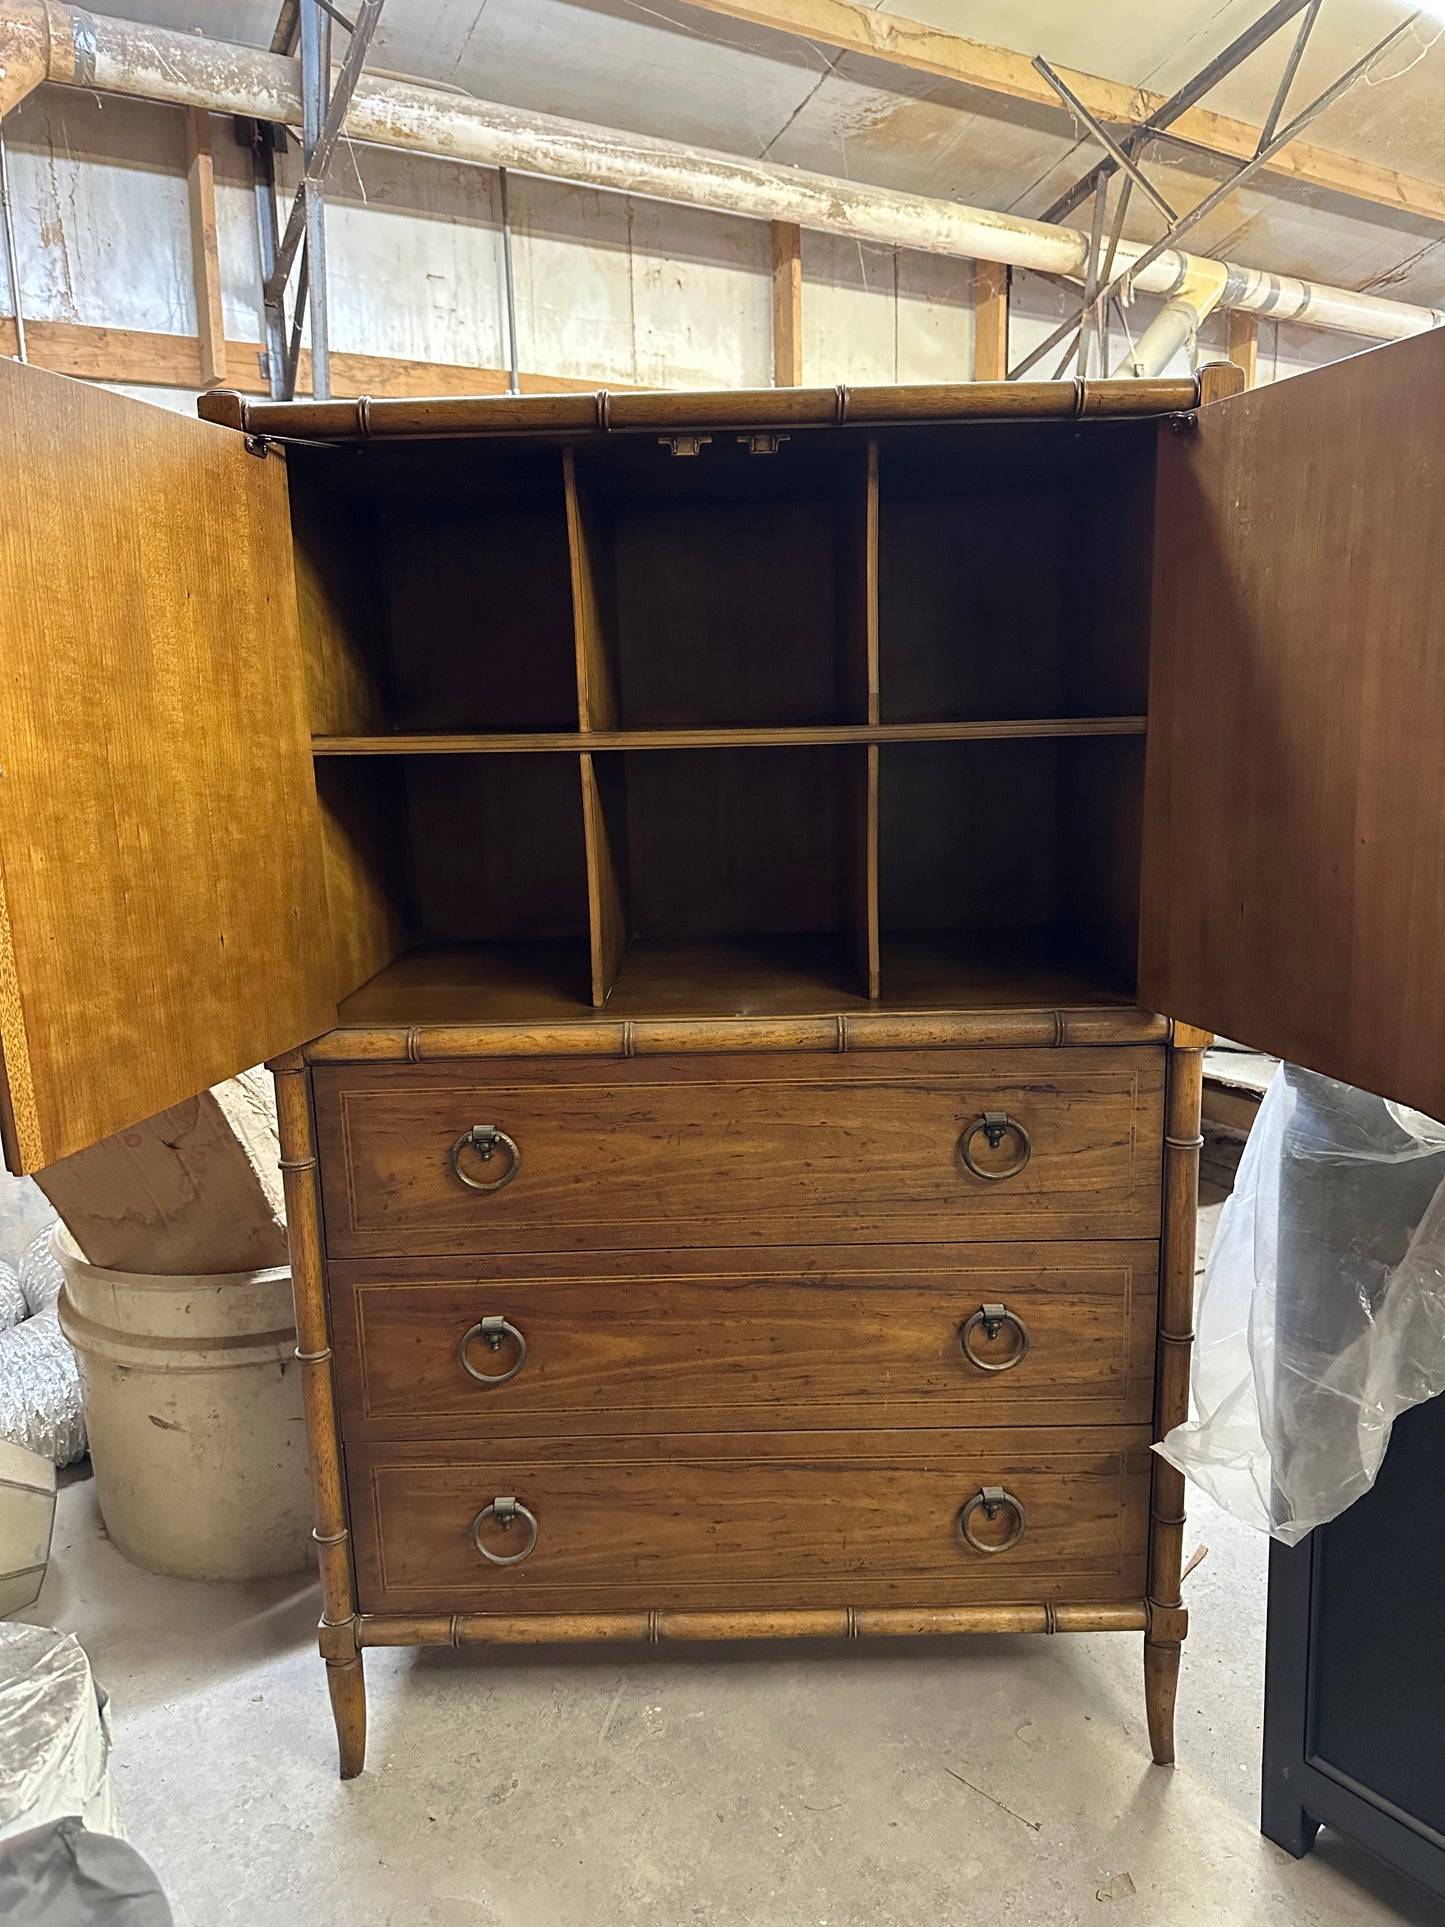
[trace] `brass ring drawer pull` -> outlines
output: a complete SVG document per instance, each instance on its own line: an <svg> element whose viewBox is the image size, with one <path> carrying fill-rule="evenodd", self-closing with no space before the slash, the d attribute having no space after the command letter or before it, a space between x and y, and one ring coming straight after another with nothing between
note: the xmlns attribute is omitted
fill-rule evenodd
<svg viewBox="0 0 1445 1927"><path fill-rule="evenodd" d="M514 1566L526 1559L536 1547L539 1530L537 1518L521 1501L512 1496L497 1496L480 1511L473 1522L472 1535L476 1549L485 1560L497 1566ZM498 1554L488 1549L482 1542L482 1528L487 1519L494 1519L504 1531L509 1531L518 1519L525 1521L529 1529L528 1542L520 1551L509 1555Z"/></svg>
<svg viewBox="0 0 1445 1927"><path fill-rule="evenodd" d="M967 1543L980 1554L990 1555L1005 1552L1017 1546L1025 1535L1027 1528L1026 1514L1020 1501L1000 1486L985 1486L964 1504L958 1515L959 1526ZM996 1543L987 1543L976 1537L971 1526L972 1515L981 1507L988 1519L993 1520L1003 1508L1009 1508L1017 1519L1015 1529L1008 1538Z"/></svg>
<svg viewBox="0 0 1445 1927"><path fill-rule="evenodd" d="M985 1112L971 1124L961 1137L959 1144L960 1154L967 1169L978 1178L990 1181L1004 1180L1018 1175L1029 1162L1032 1152L1031 1138L1022 1123L1003 1112ZM971 1148L973 1141L979 1133L983 1133L991 1149L997 1149L1007 1132L1015 1133L1021 1147L1020 1154L1014 1163L1002 1169L984 1169L974 1161Z"/></svg>
<svg viewBox="0 0 1445 1927"><path fill-rule="evenodd" d="M517 1175L520 1165L520 1151L515 1141L504 1131L493 1125L475 1125L457 1139L450 1152L451 1167L458 1180L467 1187L480 1192L496 1192L511 1182ZM508 1164L502 1176L488 1182L469 1175L461 1168L461 1154L469 1148L476 1152L483 1164L489 1163L499 1145L507 1152Z"/></svg>
<svg viewBox="0 0 1445 1927"><path fill-rule="evenodd" d="M969 1362L979 1370L990 1373L1002 1373L1018 1367L1030 1349L1030 1333L1021 1316L999 1303L983 1305L969 1317L963 1326L960 1336L962 1349ZM971 1343L971 1335L982 1325L986 1338L991 1341L997 1338L1005 1323L1012 1325L1017 1333L1018 1345L1008 1357L997 1363L978 1356Z"/></svg>
<svg viewBox="0 0 1445 1927"><path fill-rule="evenodd" d="M485 1387L500 1386L515 1378L527 1360L527 1345L523 1334L502 1315L488 1315L470 1328L461 1339L458 1350L461 1366L476 1382ZM509 1368L498 1373L485 1373L476 1367L469 1354L474 1341L482 1341L494 1353L500 1349L504 1338L510 1338L517 1350L517 1356Z"/></svg>

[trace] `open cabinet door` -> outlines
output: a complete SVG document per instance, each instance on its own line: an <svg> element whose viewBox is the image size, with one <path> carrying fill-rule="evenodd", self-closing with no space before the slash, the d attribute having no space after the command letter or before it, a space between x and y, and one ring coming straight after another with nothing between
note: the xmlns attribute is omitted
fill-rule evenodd
<svg viewBox="0 0 1445 1927"><path fill-rule="evenodd" d="M322 952L319 834L302 679L284 463L248 454L240 435L76 382L0 360L0 1035L5 1061L4 1150L12 1170L35 1170L325 1029L335 1019Z"/></svg>
<svg viewBox="0 0 1445 1927"><path fill-rule="evenodd" d="M1149 1007L1438 1116L1445 1116L1445 332L1432 332L1200 410L1193 432L1160 427L1139 995Z"/></svg>

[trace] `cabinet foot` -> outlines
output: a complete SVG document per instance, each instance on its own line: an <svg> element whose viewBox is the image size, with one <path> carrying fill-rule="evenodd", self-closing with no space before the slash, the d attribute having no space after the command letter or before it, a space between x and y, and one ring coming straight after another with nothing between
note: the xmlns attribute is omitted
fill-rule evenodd
<svg viewBox="0 0 1445 1927"><path fill-rule="evenodd" d="M1312 1849L1321 1824L1300 1808L1273 1800L1266 1793L1261 1819L1261 1833L1296 1859L1302 1858Z"/></svg>
<svg viewBox="0 0 1445 1927"><path fill-rule="evenodd" d="M1146 1709L1152 1757L1156 1764L1171 1765L1175 1762L1174 1724L1178 1679L1182 1648L1178 1641L1158 1641L1146 1636L1144 1644L1144 1674Z"/></svg>
<svg viewBox="0 0 1445 1927"><path fill-rule="evenodd" d="M344 1780L356 1777L363 1771L366 1740L366 1710L363 1659L358 1655L348 1660L326 1662L326 1673L338 1743L340 1777Z"/></svg>

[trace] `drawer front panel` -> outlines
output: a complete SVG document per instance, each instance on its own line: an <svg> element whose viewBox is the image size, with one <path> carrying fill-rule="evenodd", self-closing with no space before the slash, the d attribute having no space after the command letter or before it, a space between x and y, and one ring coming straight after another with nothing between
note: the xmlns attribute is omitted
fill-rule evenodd
<svg viewBox="0 0 1445 1927"><path fill-rule="evenodd" d="M574 1260L477 1261L441 1268L417 1260L330 1265L333 1340L347 1436L434 1438L721 1430L736 1426L783 1427L1148 1423L1152 1410L1158 1245L1099 1243L1070 1246L1004 1246L656 1254L620 1259L578 1275Z"/></svg>
<svg viewBox="0 0 1445 1927"><path fill-rule="evenodd" d="M986 1603L1068 1599L1102 1603L1143 1597L1145 1579L1150 1454L1147 1429L1101 1429L1064 1451L1050 1432L702 1436L441 1454L433 1446L348 1448L348 1467L361 1611L546 1611ZM483 1509L511 1498L529 1510L536 1527L519 1514L504 1531ZM975 1537L994 1547L1023 1530L1005 1550L975 1550L961 1530L964 1508ZM527 1556L508 1566L488 1563L474 1541L501 1557ZM983 1494L1007 1493L990 1518Z"/></svg>
<svg viewBox="0 0 1445 1927"><path fill-rule="evenodd" d="M313 1073L329 1252L333 1257L758 1244L1157 1236L1159 1225L1164 1052L1145 1048L667 1059L498 1061L490 1065L406 1065L317 1070ZM467 1175L488 1183L516 1169L501 1189L473 1190L453 1169L453 1147L476 1125L495 1126L517 1145L517 1166L503 1148L484 1162L465 1142L457 1157ZM983 1119L1014 1119L991 1147Z"/></svg>

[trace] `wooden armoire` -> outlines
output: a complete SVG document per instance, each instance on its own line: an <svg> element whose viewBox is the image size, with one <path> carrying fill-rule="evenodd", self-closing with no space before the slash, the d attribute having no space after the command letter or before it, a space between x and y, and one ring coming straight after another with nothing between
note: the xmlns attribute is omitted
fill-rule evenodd
<svg viewBox="0 0 1445 1927"><path fill-rule="evenodd" d="M265 1057L276 1069L323 1590L322 1644L346 1776L362 1767L366 1645L1099 1629L1142 1632L1152 1751L1168 1761L1181 1638L1182 1481L1149 1447L1186 1407L1201 1053L1208 1026L1435 1113L1445 1113L1445 828L1437 764L1445 719L1445 598L1434 541L1445 522L1445 341L1429 335L1251 395L1226 366L1189 380L273 404L210 394L201 421L0 362L0 1015L10 1167L38 1168Z"/></svg>

